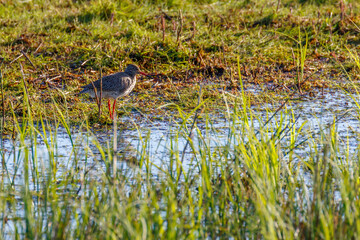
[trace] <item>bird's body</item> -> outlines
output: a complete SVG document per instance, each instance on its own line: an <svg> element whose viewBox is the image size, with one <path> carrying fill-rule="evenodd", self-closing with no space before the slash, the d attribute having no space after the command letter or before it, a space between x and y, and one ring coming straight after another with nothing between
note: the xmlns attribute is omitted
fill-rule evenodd
<svg viewBox="0 0 360 240"><path fill-rule="evenodd" d="M114 99L113 109L112 113L114 112L115 104L117 98L122 97L128 95L132 91L135 86L136 82L136 75L139 74L147 75L144 73L140 72L139 68L135 65L131 64L127 66L125 71L106 76L94 82L84 86L82 86L83 90L78 94L83 94L87 93L93 98L97 97L98 98L104 98L109 99L108 102L110 114L111 118L112 116L110 106L110 99Z"/></svg>
<svg viewBox="0 0 360 240"><path fill-rule="evenodd" d="M102 98L113 99L117 99L118 97L122 97L128 95L132 91L135 86L136 82L136 74L141 73L137 66L130 64L124 72L120 72L110 75L104 77L94 82L84 86L82 86L83 90L79 94L87 93L93 98L97 96L100 97L100 93L102 90ZM95 95L94 86L96 89L96 93ZM102 88L101 86L102 83Z"/></svg>

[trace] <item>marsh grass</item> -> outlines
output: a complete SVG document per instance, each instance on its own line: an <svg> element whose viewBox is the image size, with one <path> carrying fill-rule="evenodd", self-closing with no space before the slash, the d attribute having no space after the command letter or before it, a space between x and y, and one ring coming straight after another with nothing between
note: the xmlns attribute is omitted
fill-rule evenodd
<svg viewBox="0 0 360 240"><path fill-rule="evenodd" d="M250 108L249 101L243 89L240 99L222 95L226 107L234 100L233 107L228 107L225 115L226 125L221 133L214 125L213 119L207 112L208 103L199 99L198 107L189 113L177 106L181 118L172 120L172 134L168 136L167 161L159 162L148 146L155 142L136 125L140 138L135 165L117 163L117 173L113 174L114 160L110 137L107 143L100 143L85 120L81 126L84 132L75 138L66 119L67 114L60 109L55 113L57 122L49 124L44 115L40 124L36 124L31 116L30 105L24 110L22 122L15 125L16 137L11 150L1 152L8 166L12 160L17 167L2 169L0 210L1 218L1 233L3 238L113 238L156 238L171 239L226 238L307 239L311 238L340 239L358 238L359 196L358 185L359 171L358 150L351 152L348 146L340 141L336 129L336 123L324 128L317 136L305 131L306 122L299 124L295 113L284 108L277 112L268 111L267 117L263 119ZM66 158L58 158L57 130L60 125L71 140L72 150ZM204 114L204 125L197 124L194 118L199 108ZM43 158L38 149L40 139L46 146L47 157ZM28 99L25 86L23 85L24 100ZM184 149L184 142L188 142L188 147ZM244 86L240 77L239 84Z"/></svg>
<svg viewBox="0 0 360 240"><path fill-rule="evenodd" d="M337 130L337 122L322 127L315 135L292 109L290 99L294 93L281 95L284 104L276 102L278 92L265 92L261 102L276 103L277 110L265 109L265 115L253 110L254 96L245 90L252 84L263 84L277 78L275 88L286 87L285 80L301 88L304 81L309 85L303 91L319 86L317 81L307 81L314 73L312 65L334 70L334 76L345 75L351 82L347 85L339 83L335 86L350 87L356 93L359 61L356 52L356 24L347 26L341 24L358 21L359 16L354 7L348 5L347 20L338 19L341 10L333 8L337 3L327 2L320 6L309 4L299 5L293 2L277 2L276 6L270 3L246 1L237 3L177 1L165 2L150 1L139 7L135 1L107 1L61 1L47 4L43 1L9 4L0 9L2 28L0 45L5 64L1 67L2 113L1 131L13 133L7 141L1 138L0 227L2 238L112 239L117 238L140 239L197 239L201 238L270 239L359 239L359 149L350 149L349 142L342 141ZM133 108L151 121L150 111L168 115L169 132L164 140L167 144L165 161L151 151L151 146L161 146L151 138L150 132L141 127L131 117L127 127L133 126L139 133L137 150L132 162L115 161L124 158L126 152L118 152L110 137L104 143L93 131L94 121L109 122L105 117L99 119L96 104L81 103L72 93L87 79L98 76L97 69L110 73L131 60L147 69L165 73L152 81L140 83L137 90L137 101L118 110L118 115L131 115ZM66 156L60 156L59 132L64 132L72 144ZM208 72L208 65L226 69L225 76L215 77ZM221 130L216 127L215 119L224 118L225 124ZM164 39L159 23L162 15L166 26ZM25 51L29 59L23 56L14 61L20 54L20 49ZM214 117L214 108L224 113ZM192 74L196 74L194 78L177 78ZM334 15L326 14L329 8L334 9ZM332 59L323 64L321 58L330 59L331 53ZM79 133L72 131L75 122ZM317 75L324 82L327 76ZM192 40L184 41L187 36L192 36ZM193 21L197 22L195 35ZM182 18L182 27L177 21ZM209 79L213 84L205 84ZM354 95L353 100L359 106Z"/></svg>

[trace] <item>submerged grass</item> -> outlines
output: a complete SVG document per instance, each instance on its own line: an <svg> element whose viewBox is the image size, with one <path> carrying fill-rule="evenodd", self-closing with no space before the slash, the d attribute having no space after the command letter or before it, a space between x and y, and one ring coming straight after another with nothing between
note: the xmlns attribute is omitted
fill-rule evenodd
<svg viewBox="0 0 360 240"><path fill-rule="evenodd" d="M137 126L140 140L135 159L135 165L119 164L115 175L112 170L114 154L109 139L107 143L101 143L91 131L87 121L82 124L83 134L72 133L61 111L57 112L55 126L62 126L72 140L69 156L58 156L57 130L46 120L37 125L32 119L29 103L21 124L16 124L16 138L10 148L2 149L1 155L5 157L6 166L15 166L2 169L0 202L1 232L3 238L58 238L63 239L82 238L111 239L116 238L145 239L197 239L201 238L270 239L350 239L359 237L359 167L358 148L354 151L340 141L335 122L322 130L317 136L303 128L307 122L299 123L295 113L284 108L274 114L270 113L263 119L251 109L246 95L242 94L224 117L227 123L222 133L215 127L207 111L209 103L200 101L190 115L177 106L181 120L170 120L171 132L166 140L168 147L165 160L160 160L149 147L157 144ZM193 115L200 110L204 112L204 125L197 124ZM46 151L37 150L40 141L45 143ZM222 97L226 107L230 97L223 93Z"/></svg>
<svg viewBox="0 0 360 240"><path fill-rule="evenodd" d="M197 239L201 238L268 239L358 239L360 230L359 177L360 164L358 148L353 149L339 137L336 121L314 134L285 101L275 112L268 108L264 117L252 109L255 96L246 91L251 85L261 86L265 96L258 97L268 103L282 93L290 99L297 91L303 93L318 87L329 86L336 76L343 76L352 81L347 85L337 81L334 86L357 88L359 59L356 54L359 13L355 1L334 9L339 3L330 1L296 2L279 1L275 4L262 1L226 2L218 1L149 1L144 4L134 1L31 1L23 3L6 1L0 9L1 19L0 44L3 58L0 72L2 93L2 132L13 131L12 138L6 141L1 138L0 214L1 238L111 239L116 238L143 239ZM151 121L151 111L167 115L169 134L163 140L168 148L161 159L152 149L153 145L158 149L161 143L154 142L149 132L137 125L135 117L126 120L127 128L131 126L139 131L138 147L130 159L126 156L130 151L117 152L109 139L104 142L93 133L94 122L107 123L107 117L98 118L96 104L82 103L75 93L80 84L97 77L99 69L111 73L130 62L135 62L149 71L160 73L151 81L139 82L131 107L123 107L117 114L130 115L135 110ZM61 155L59 137L62 131L72 142L66 156ZM214 109L221 111L226 126L220 131L215 124ZM81 133L75 133L72 128L75 122ZM129 160L116 164L116 158ZM322 74L313 66L323 68Z"/></svg>
<svg viewBox="0 0 360 240"><path fill-rule="evenodd" d="M288 158L284 156L295 144L300 133L294 128L288 132L286 118L279 119L277 126L262 126L258 135L255 133L252 120L245 120L244 111L240 110L230 115L229 132L225 141L215 148L210 148L208 136L195 127L196 144L191 138L190 153L196 159L192 167L184 168L180 160L179 141L181 131L172 138L172 147L169 151L174 159L164 166L160 166L150 158L144 145L139 160L144 158L138 167L119 170L115 185L106 167L111 161L111 153L96 155L94 161L103 160L97 164L97 173L93 175L86 164L77 165L78 159L71 157L69 169L61 171L61 167L53 167L47 163L33 163L38 156L30 154L29 150L37 146L20 141L16 163L23 166L23 173L29 172L34 177L25 174L18 178L19 182L11 188L5 184L7 177L3 178L2 215L4 221L2 226L3 236L24 234L29 238L40 236L63 238L111 238L115 237L138 238L188 238L221 237L252 238L258 237L273 238L314 238L329 234L329 238L357 236L356 227L349 221L354 221L358 191L355 187L358 172L356 161L349 165L349 159L339 160L339 151L334 132L325 138L320 145L309 143L310 152L316 152L313 156L305 160ZM282 132L286 132L293 143L282 140ZM181 181L176 181L181 168L185 175ZM35 138L28 132L23 132L22 138ZM39 183L38 187L29 183L30 178ZM16 208L25 203L24 213ZM56 158L50 157L51 162L56 162ZM151 140L144 138L144 144ZM57 150L49 148L49 153Z"/></svg>

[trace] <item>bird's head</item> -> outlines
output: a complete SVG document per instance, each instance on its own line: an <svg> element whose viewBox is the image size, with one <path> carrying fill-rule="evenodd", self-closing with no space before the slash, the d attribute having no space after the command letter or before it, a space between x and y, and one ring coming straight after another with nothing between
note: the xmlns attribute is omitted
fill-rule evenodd
<svg viewBox="0 0 360 240"><path fill-rule="evenodd" d="M125 70L125 74L126 73L131 76L136 76L134 75L141 74L146 76L148 75L140 71L139 67L138 66L133 64L129 64Z"/></svg>

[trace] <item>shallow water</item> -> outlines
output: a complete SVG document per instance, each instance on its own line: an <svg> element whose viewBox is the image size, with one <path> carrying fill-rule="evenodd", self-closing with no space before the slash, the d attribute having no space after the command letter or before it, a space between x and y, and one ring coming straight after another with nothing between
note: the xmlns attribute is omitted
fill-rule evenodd
<svg viewBox="0 0 360 240"><path fill-rule="evenodd" d="M24 160L27 153L28 157L30 170L36 164L40 173L38 178L31 175L33 171L29 170L29 188L35 191L43 187L41 182L46 180L47 176L54 173L53 180L60 180L72 171L78 171L93 179L101 180L107 170L106 161L111 162L113 135L112 130L99 130L92 133L77 128L71 129L71 139L63 126L56 129L51 128L51 133L47 129L45 138L43 130L36 134L36 144L28 139L21 144L17 141L5 140L0 144L3 148L1 159L5 164L0 166L1 174L0 178L5 185L11 185L17 192L21 192L25 183L24 170ZM285 123L290 129L293 122L288 119L297 119L295 129L305 123L303 134L298 136L296 143L304 143L295 149L292 159L285 152L283 157L293 161L306 160L310 153L307 140L311 137L320 143L318 148L323 147L321 137L329 133L329 129L334 125L340 142L339 161L344 160L343 155L354 153L358 149L359 115L359 110L354 102L360 98L353 95L354 99L342 92L328 90L314 98L290 102L267 124L274 127L281 120L281 115L286 117ZM122 118L118 121L127 122L131 129L122 129L118 131L118 173L123 174L130 180L132 175L139 173L151 174L152 179L160 178L164 172L167 173L174 172L176 163L182 160L182 155L187 141L186 137L189 133L184 130L180 122L173 121L163 122L150 122L145 118L139 118L135 116L132 118ZM193 148L187 146L183 160L184 172L197 171L198 158L201 153L198 148L206 144L212 150L226 145L233 146L237 144L242 133L241 127L243 123L235 124L237 134L229 136L229 128L234 127L226 113L208 117L211 124L206 124L204 120L198 123L198 129L194 129L191 139L195 143ZM266 110L272 108L272 112L279 107L281 103L276 106L265 105L251 109L259 119L253 119L252 126L256 131L272 113ZM16 216L24 218L24 204L20 196L15 196L19 201L15 208L8 211L16 211ZM310 190L312 187L312 181L305 171L300 168L300 176ZM15 228L15 224L10 220L5 226L5 233L11 236ZM290 141L285 133L285 137L281 140L286 145ZM57 170L50 173L46 172L55 168ZM82 191L80 182L77 190ZM134 118L141 119L135 124ZM340 194L335 194L337 199L340 199ZM191 121L189 121L188 128L190 129ZM269 136L274 132L268 132ZM201 135L196 132L200 131Z"/></svg>
<svg viewBox="0 0 360 240"><path fill-rule="evenodd" d="M30 161L30 164L39 164L42 169L49 164L49 155L54 155L57 169L56 174L58 178L75 167L84 168L84 171L91 171L94 177L100 176L105 169L105 164L99 150L100 145L105 153L111 152L113 131L97 131L93 134L73 128L71 134L73 143L64 128L59 127L56 132L53 131L51 136L47 131L47 146L44 140L43 133L38 134L36 149L31 141L25 141L30 157L35 155L35 150L37 157ZM186 142L186 132L173 122L150 122L142 117L142 122L138 122L136 128L130 129L123 129L118 131L118 155L119 162L118 167L122 172L137 165L142 151L146 151L147 160L143 167L152 168L152 173L156 175L160 168L167 172L170 168L170 158L180 161ZM329 133L329 128L333 123L339 136L339 141L343 141L343 146L348 148L348 152L353 152L357 149L359 144L357 136L359 129L358 111L351 97L342 92L327 90L324 94L318 93L317 97L306 100L289 102L282 111L293 112L293 116L298 119L295 125L299 128L304 122L307 135L297 138L299 143L310 136L319 137L321 133ZM19 148L19 144L5 139L3 143L4 150L5 169L0 168L8 177L4 178L5 183L14 183L14 186L23 184L23 161L25 149ZM211 128L207 128L204 122L197 125L211 148L222 146L231 141L236 144L236 139L228 139L227 135L229 122L225 114L211 118ZM185 171L196 165L196 154L188 145L183 163ZM259 113L260 119L266 119L266 107L276 108L278 106L263 106L253 110ZM306 143L294 151L298 156L306 158ZM275 125L280 118L281 110L276 117L269 124ZM252 123L256 130L261 123L255 119ZM192 140L196 143L200 141L194 131ZM129 118L123 118L119 121L134 122ZM74 159L79 159L77 163L73 163Z"/></svg>

